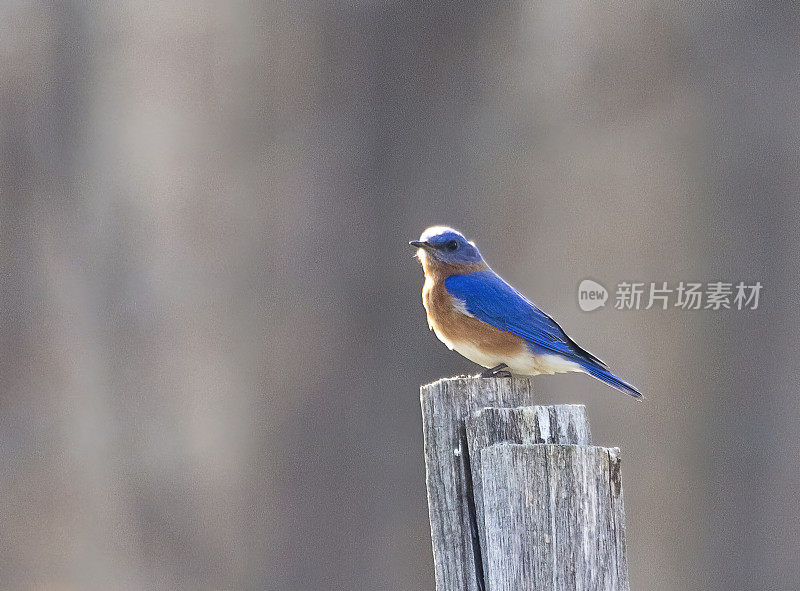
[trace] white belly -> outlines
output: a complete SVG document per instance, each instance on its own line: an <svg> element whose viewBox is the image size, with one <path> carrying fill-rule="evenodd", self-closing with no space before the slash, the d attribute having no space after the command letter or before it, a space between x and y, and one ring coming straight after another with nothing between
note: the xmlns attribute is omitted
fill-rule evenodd
<svg viewBox="0 0 800 591"><path fill-rule="evenodd" d="M526 350L515 356L500 356L488 354L477 347L471 342L451 342L434 330L438 338L451 349L456 351L471 361L486 368L494 367L502 363L507 365L512 374L527 375L551 374L568 372L583 371L581 367L576 363L554 354L544 354L536 355Z"/></svg>

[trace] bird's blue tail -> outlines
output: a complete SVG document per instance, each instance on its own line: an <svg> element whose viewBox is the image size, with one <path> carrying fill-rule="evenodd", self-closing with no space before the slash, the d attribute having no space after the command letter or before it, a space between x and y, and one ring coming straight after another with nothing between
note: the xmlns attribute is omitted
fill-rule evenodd
<svg viewBox="0 0 800 591"><path fill-rule="evenodd" d="M628 394L638 399L642 398L642 394L633 386L615 375L605 368L593 363L586 362L581 364L585 372L612 387Z"/></svg>

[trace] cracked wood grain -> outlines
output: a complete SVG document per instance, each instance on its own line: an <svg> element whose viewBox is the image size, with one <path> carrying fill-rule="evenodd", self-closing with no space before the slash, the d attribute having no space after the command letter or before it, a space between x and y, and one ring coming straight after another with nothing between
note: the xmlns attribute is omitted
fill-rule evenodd
<svg viewBox="0 0 800 591"><path fill-rule="evenodd" d="M451 378L421 387L429 510L437 591L593 589L624 591L629 589L624 541L624 522L618 450L590 446L591 439L583 405L532 406L533 391L530 379L486 378Z"/></svg>

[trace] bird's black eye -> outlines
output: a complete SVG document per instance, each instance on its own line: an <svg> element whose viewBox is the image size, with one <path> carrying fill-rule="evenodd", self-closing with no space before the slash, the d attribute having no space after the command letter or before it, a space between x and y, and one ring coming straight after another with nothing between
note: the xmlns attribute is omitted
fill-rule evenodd
<svg viewBox="0 0 800 591"><path fill-rule="evenodd" d="M450 251L454 251L457 250L458 246L458 242L455 240L449 240L445 245L446 249Z"/></svg>

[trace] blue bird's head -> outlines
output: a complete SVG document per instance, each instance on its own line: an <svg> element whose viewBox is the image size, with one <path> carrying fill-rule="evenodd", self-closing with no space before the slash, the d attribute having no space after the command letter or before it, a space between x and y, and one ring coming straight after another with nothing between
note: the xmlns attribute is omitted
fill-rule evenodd
<svg viewBox="0 0 800 591"><path fill-rule="evenodd" d="M408 243L417 248L417 254L424 266L428 264L433 265L439 264L459 266L463 265L468 266L483 264L483 258L474 243L470 242L458 231L449 227L441 226L433 226L426 229L422 234L419 240L413 240Z"/></svg>

